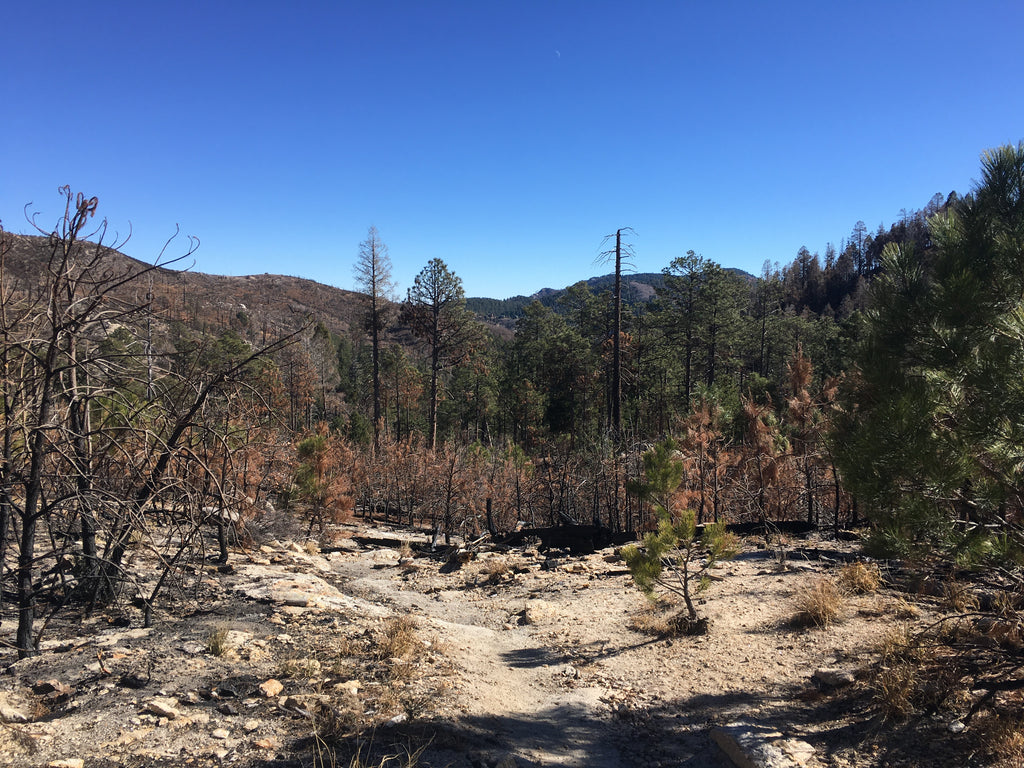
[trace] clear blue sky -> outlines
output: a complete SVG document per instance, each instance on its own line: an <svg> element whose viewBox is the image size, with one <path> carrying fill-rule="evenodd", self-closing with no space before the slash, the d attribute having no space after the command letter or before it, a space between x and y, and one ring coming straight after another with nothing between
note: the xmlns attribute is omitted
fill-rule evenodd
<svg viewBox="0 0 1024 768"><path fill-rule="evenodd" d="M33 1L6 5L0 49L0 219L10 232L29 231L22 210L29 201L48 227L62 210L56 190L62 183L100 198L100 211L121 234L133 228L128 254L152 262L175 225L202 240L195 269L218 274L283 273L351 289L358 245L373 224L388 244L402 294L429 259L440 256L462 279L468 295L503 297L571 283L608 270L594 263L605 234L632 226L637 271L659 271L690 248L720 263L758 273L764 260L788 263L801 246L823 253L827 242L839 243L860 219L872 230L940 194L970 189L984 149L1024 139L1024 2L953 2L616 2L541 0L266 2L137 0L93 3Z"/></svg>

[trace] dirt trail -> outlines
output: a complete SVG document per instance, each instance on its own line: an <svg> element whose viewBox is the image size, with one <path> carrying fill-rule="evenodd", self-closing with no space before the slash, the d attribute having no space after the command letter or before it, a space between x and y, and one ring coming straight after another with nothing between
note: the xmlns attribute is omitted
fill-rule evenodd
<svg viewBox="0 0 1024 768"><path fill-rule="evenodd" d="M83 757L88 765L105 768L120 764L204 768L233 764L250 768L293 768L304 765L314 723L309 702L321 701L377 726L378 749L426 746L418 765L449 768L719 768L726 764L710 732L737 720L782 739L806 741L816 750L806 768L848 768L889 764L882 752L865 754L863 723L873 715L858 700L871 698L865 682L852 685L853 697L833 697L810 681L822 666L856 674L874 659L880 637L896 623L931 621L926 610L912 616L900 595L884 592L848 599L839 621L826 631L792 626L797 595L832 569L827 561L780 562L750 542L736 560L723 564L697 607L712 620L707 636L669 639L653 630L666 619L665 609L652 609L631 581L622 561L611 550L583 557L544 555L532 549L485 553L455 571L427 551L410 558L398 539L424 540L409 532L349 526L324 550L279 541L240 555L225 573L211 565L200 585L205 595L189 615L169 616L151 629L124 626L101 614L56 630L45 655L21 661L8 652L0 687L0 755L21 768L42 768L57 759ZM391 677L393 658L373 659L374 640L394 616L414 616L423 652L407 676ZM214 653L210 639L226 630L227 651ZM271 681L282 687L272 694L263 690Z"/></svg>
<svg viewBox="0 0 1024 768"><path fill-rule="evenodd" d="M489 768L502 765L501 755L511 755L519 766L681 766L700 768L730 765L709 737L712 729L738 720L787 739L836 742L807 761L807 766L856 765L852 751L861 738L844 730L847 715L805 705L819 695L810 677L818 668L840 668L851 672L864 667L894 616L889 595L869 595L849 601L841 621L826 631L791 626L797 594L832 569L827 561L778 561L773 554L749 546L738 558L719 567L699 609L713 621L708 636L666 639L637 630L646 618L656 614L633 585L623 564L610 551L585 557L548 558L534 551L486 554L455 572L445 573L438 561L420 557L400 565L363 552L332 563L343 591L418 617L421 629L436 636L454 667L450 701L434 722L451 724L473 748L469 761L450 764Z"/></svg>
<svg viewBox="0 0 1024 768"><path fill-rule="evenodd" d="M453 701L447 717L476 742L477 764L498 765L497 755L512 755L519 766L586 766L613 768L660 762L638 759L637 740L641 724L633 717L635 704L658 699L658 694L643 690L642 674L631 682L628 668L637 654L650 653L651 641L626 628L628 612L644 609L645 603L620 568L611 568L600 556L568 560L550 570L540 570L540 562L518 563L518 572L494 586L482 574L489 570L486 562L471 563L461 572L441 576L435 563L400 573L356 557L334 566L346 591L416 616L423 631L434 634L457 669L453 679ZM691 762L685 762L676 745L661 745L675 753L674 765L721 765L703 734L686 745Z"/></svg>

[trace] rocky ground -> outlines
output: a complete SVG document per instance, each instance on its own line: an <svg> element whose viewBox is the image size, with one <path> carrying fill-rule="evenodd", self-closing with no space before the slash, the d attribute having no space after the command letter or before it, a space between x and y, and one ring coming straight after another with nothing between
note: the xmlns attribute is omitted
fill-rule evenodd
<svg viewBox="0 0 1024 768"><path fill-rule="evenodd" d="M792 624L803 591L837 569L837 560L787 558L747 541L739 557L720 566L699 607L712 621L708 635L663 638L666 608L647 604L613 550L579 557L533 550L485 551L459 567L426 550L422 537L395 530L345 526L320 547L281 541L235 554L227 567L208 566L173 611L145 630L136 615L100 614L47 629L41 656L19 661L10 649L0 656L0 762L12 766L305 766L418 765L475 768L546 766L717 766L737 764L788 766L981 765L966 758L955 716L947 715L898 726L881 721L871 669L886 633L901 625L921 626L936 616L933 602L887 590L846 598L840 617L826 629ZM815 541L801 546L846 553L850 547ZM14 628L5 621L0 638L9 642Z"/></svg>

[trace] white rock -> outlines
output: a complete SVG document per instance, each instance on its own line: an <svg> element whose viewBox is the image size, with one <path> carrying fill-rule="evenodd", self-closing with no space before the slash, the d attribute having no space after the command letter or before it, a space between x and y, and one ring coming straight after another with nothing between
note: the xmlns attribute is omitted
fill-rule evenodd
<svg viewBox="0 0 1024 768"><path fill-rule="evenodd" d="M145 711L152 713L158 716L169 720L173 720L180 716L181 712L177 709L178 701L172 698L154 698L145 704Z"/></svg>

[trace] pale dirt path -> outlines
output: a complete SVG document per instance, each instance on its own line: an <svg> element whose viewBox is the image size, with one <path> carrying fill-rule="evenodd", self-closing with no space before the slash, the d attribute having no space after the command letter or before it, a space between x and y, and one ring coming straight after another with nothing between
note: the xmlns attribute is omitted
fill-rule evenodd
<svg viewBox="0 0 1024 768"><path fill-rule="evenodd" d="M439 561L419 557L406 569L378 553L356 553L332 564L345 591L417 617L425 634L434 634L454 666L450 697L433 722L450 722L477 756L433 764L495 768L504 754L513 755L519 768L553 766L720 768L728 764L709 738L712 728L738 720L821 744L822 728L844 737L840 720L809 721L801 697L814 695L811 674L820 667L860 668L866 664L894 616L891 596L871 595L849 601L842 621L825 631L790 627L797 593L830 571L827 562L793 562L783 569L768 553L749 546L739 558L720 567L699 609L713 619L709 635L695 638L659 639L631 628L631 617L644 612L647 603L632 584L621 562L609 553L545 562L533 552L487 555L453 573L441 573ZM852 766L861 762L843 742L819 752L808 766ZM487 584L488 558L506 558L516 571L496 584Z"/></svg>
<svg viewBox="0 0 1024 768"><path fill-rule="evenodd" d="M631 673L622 670L631 664L634 646L646 647L650 641L625 628L628 613L644 607L644 601L621 573L612 578L596 575L610 568L596 555L585 568L575 559L554 572L531 569L498 586L485 585L480 574L487 566L473 562L460 572L441 576L436 563L427 563L409 574L360 557L334 564L336 573L345 577L346 591L416 616L425 635L433 633L456 668L452 681L453 703L445 714L455 726L473 735L483 749L479 764L488 766L500 763L496 756L511 754L520 766L551 766L609 768L660 764L640 758L637 746L638 724L627 716L630 703L649 698L642 680L630 681ZM685 755L673 748L674 758L665 765L721 766L702 734L689 745Z"/></svg>

